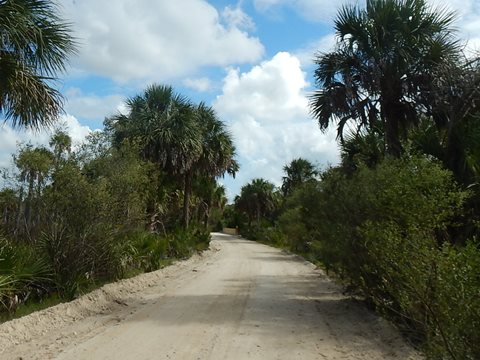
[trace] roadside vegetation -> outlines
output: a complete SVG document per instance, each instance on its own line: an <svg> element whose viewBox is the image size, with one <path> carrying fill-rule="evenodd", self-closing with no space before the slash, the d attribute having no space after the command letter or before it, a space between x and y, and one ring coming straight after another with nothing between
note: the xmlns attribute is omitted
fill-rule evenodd
<svg viewBox="0 0 480 360"><path fill-rule="evenodd" d="M104 130L91 133L83 144L73 144L66 130L60 127L53 133L48 147L20 144L13 158L12 168L2 170L3 183L0 194L0 318L5 318L50 304L71 299L106 282L158 269L176 259L184 258L208 247L211 226L219 222L226 199L224 189L215 180L226 173L234 175L238 168L231 136L212 108L202 103L196 105L169 86L153 84L142 93L127 100L127 112L106 119ZM15 126L37 129L53 124L62 112L62 95L52 86L55 79L65 68L68 56L75 53L75 42L70 33L70 28L56 15L58 10L52 1L7 0L0 2L0 110L5 120Z"/></svg>
<svg viewBox="0 0 480 360"><path fill-rule="evenodd" d="M178 120L159 113L144 113L141 105L135 109L143 113L117 116L106 120L105 130L92 133L83 145L72 148L71 139L65 131L57 130L52 136L49 147L36 147L29 145L20 145L14 157L14 168L2 171L6 185L0 191L0 221L2 232L0 236L0 310L13 314L21 304L39 302L52 297L67 300L106 282L144 272L156 270L175 259L188 257L194 252L208 248L211 227L219 221L226 200L224 188L217 184L216 177L227 171L235 172L234 149L229 135L211 109L186 102L187 116L195 128L187 132L174 122ZM160 146L163 142L151 134L171 135L179 149L170 146L168 156ZM172 95L172 88L154 85L145 92L158 91ZM194 151L187 146L188 151L181 154L183 142L200 144ZM147 132L127 127L128 120L137 126L152 126ZM161 103L166 99L156 99L155 106L172 108L177 105Z"/></svg>
<svg viewBox="0 0 480 360"><path fill-rule="evenodd" d="M239 227L243 236L282 247L301 254L323 267L342 281L349 293L363 297L368 305L396 322L406 335L432 359L480 359L480 249L478 221L480 216L479 164L480 160L480 59L464 54L452 28L454 14L431 8L423 0L367 0L366 7L344 6L335 18L336 48L330 53L317 54L315 75L318 89L311 97L311 110L322 130L336 126L341 156L340 165L319 169L306 159L296 159L285 165L282 186L278 188L264 179L255 179L243 186L239 195L225 213L225 225Z"/></svg>

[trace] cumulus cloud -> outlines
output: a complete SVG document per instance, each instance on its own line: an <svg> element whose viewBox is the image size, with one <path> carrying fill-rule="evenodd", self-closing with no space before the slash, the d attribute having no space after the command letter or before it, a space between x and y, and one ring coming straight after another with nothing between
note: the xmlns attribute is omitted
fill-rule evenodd
<svg viewBox="0 0 480 360"><path fill-rule="evenodd" d="M48 129L40 131L14 129L6 123L5 123L0 126L0 168L9 168L12 160L12 154L16 153L18 144L22 143L25 144L30 143L36 146L48 146L50 138L54 131L54 129ZM65 128L71 137L73 146L78 145L84 141L86 137L92 130L88 127L80 124L74 116L70 115L65 115L60 120L57 126L61 128Z"/></svg>
<svg viewBox="0 0 480 360"><path fill-rule="evenodd" d="M299 59L301 63L303 68L311 67L314 63L315 55L317 54L330 52L334 49L336 38L334 33L330 33L323 36L317 40L311 42L302 48L295 52L295 56Z"/></svg>
<svg viewBox="0 0 480 360"><path fill-rule="evenodd" d="M246 30L248 31L256 29L255 24L251 17L250 17L242 10L240 6L233 7L228 5L222 12L222 16L225 20L228 26Z"/></svg>
<svg viewBox="0 0 480 360"><path fill-rule="evenodd" d="M457 18L455 24L458 30L458 34L462 40L466 42L466 50L467 54L476 53L480 53L480 2L477 0L429 0L430 4L435 8L442 10L448 10L456 12Z"/></svg>
<svg viewBox="0 0 480 360"><path fill-rule="evenodd" d="M252 36L246 31L254 22L238 8L226 8L221 16L217 10L205 0L182 0L181 7L177 1L123 0L108 1L86 0L63 0L62 4L66 17L72 21L80 44L79 61L77 66L90 72L111 78L119 82L154 80L160 81L190 74L202 66L223 66L259 61L265 50L259 39Z"/></svg>
<svg viewBox="0 0 480 360"><path fill-rule="evenodd" d="M118 94L113 94L104 96L100 96L93 94L84 94L79 88L71 88L66 91L66 96L67 100L65 106L66 112L76 117L84 120L95 121L100 125L103 123L104 118L114 114L121 110L124 105L125 100L125 96Z"/></svg>
<svg viewBox="0 0 480 360"><path fill-rule="evenodd" d="M309 85L305 79L299 59L289 53L281 52L247 72L242 73L237 69L230 69L224 80L222 92L215 100L214 106L221 119L228 123L234 138L241 165L241 169L234 184L225 183L231 187L230 192L238 193L239 187L253 178L262 177L279 185L282 177L282 167L295 158L303 157L319 165L338 162L339 158L334 130L323 135L315 122L309 115L306 91Z"/></svg>
<svg viewBox="0 0 480 360"><path fill-rule="evenodd" d="M205 92L210 90L212 85L210 79L206 77L203 77L199 78L186 78L183 82L183 83L186 87L190 88L199 92Z"/></svg>

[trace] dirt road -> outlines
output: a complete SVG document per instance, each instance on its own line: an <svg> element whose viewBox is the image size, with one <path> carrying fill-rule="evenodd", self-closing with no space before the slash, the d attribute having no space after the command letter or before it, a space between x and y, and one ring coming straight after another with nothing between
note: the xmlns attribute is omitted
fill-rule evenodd
<svg viewBox="0 0 480 360"><path fill-rule="evenodd" d="M322 359L420 359L390 325L367 310L361 304L344 297L339 289L311 264L273 248L227 235L213 234L212 249L201 258L197 257L162 270L108 286L72 303L59 306L0 326L0 359L116 359Z"/></svg>

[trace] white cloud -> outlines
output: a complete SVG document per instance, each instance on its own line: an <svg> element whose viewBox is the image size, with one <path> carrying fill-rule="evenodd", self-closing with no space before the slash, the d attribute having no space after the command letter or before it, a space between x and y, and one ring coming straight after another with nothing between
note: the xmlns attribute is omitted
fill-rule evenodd
<svg viewBox="0 0 480 360"><path fill-rule="evenodd" d="M308 102L301 92L308 85L305 79L305 75L301 69L299 60L288 53L284 52L278 54L272 59L252 68L249 72L240 74L239 70L231 69L224 80L223 93L217 100L217 104L223 113L234 114L244 114L242 116L250 115L255 119L261 119L265 122L279 123L297 117L304 117ZM223 99L232 99L227 102Z"/></svg>
<svg viewBox="0 0 480 360"><path fill-rule="evenodd" d="M335 46L336 38L334 33L330 33L323 36L319 39L308 44L304 47L300 49L295 52L295 56L299 59L303 67L311 67L314 63L315 55L321 53L325 53L333 51Z"/></svg>
<svg viewBox="0 0 480 360"><path fill-rule="evenodd" d="M207 77L204 77L200 78L188 78L183 81L183 84L187 87L200 92L205 92L210 90L212 85L210 79L206 78Z"/></svg>
<svg viewBox="0 0 480 360"><path fill-rule="evenodd" d="M105 117L111 116L121 110L124 105L125 100L125 96L119 94L115 94L104 96L99 96L92 94L84 94L79 88L71 88L66 91L66 96L67 100L65 106L66 112L78 118L93 121L97 121L99 125L101 125Z"/></svg>
<svg viewBox="0 0 480 360"><path fill-rule="evenodd" d="M228 5L222 12L222 16L225 20L229 27L232 27L249 31L251 30L255 30L255 24L251 17L250 17L242 10L240 6L233 7Z"/></svg>
<svg viewBox="0 0 480 360"><path fill-rule="evenodd" d="M18 143L31 143L32 145L39 146L39 145L48 146L49 141L54 129L47 129L40 131L14 129L6 123L5 123L0 126L0 168L9 168L12 160L12 154L16 153ZM72 139L72 143L74 147L84 141L86 136L91 132L90 128L80 124L74 116L70 115L64 115L56 125L66 129Z"/></svg>
<svg viewBox="0 0 480 360"><path fill-rule="evenodd" d="M462 40L466 42L466 50L467 54L474 52L480 51L480 2L477 0L429 0L430 4L432 4L434 8L450 10L455 12L457 16L455 24L458 30L458 34Z"/></svg>
<svg viewBox="0 0 480 360"><path fill-rule="evenodd" d="M73 21L75 31L80 43L80 52L77 66L95 74L112 78L119 82L138 81L160 81L190 74L203 66L224 66L258 61L264 53L263 46L258 38L251 36L244 30L252 25L251 19L238 8L225 8L222 18L216 9L205 0L182 0L181 5L177 1L123 0L108 1L86 0L77 1L63 0L65 16Z"/></svg>
<svg viewBox="0 0 480 360"><path fill-rule="evenodd" d="M308 86L298 58L286 52L283 52L243 73L235 69L230 69L224 80L223 91L213 104L221 119L228 123L232 132L241 164L241 168L234 183L226 179L225 183L229 188L230 193L238 193L241 186L253 178L262 177L280 186L283 166L295 158L302 157L319 164L337 163L339 159L334 129L326 134L322 134L315 120L309 116L308 101L305 92Z"/></svg>

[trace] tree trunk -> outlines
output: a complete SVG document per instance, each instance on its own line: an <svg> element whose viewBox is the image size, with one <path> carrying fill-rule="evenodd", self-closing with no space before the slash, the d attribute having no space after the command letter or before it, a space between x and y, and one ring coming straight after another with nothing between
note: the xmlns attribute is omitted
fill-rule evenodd
<svg viewBox="0 0 480 360"><path fill-rule="evenodd" d="M27 196L27 200L25 206L25 217L26 231L30 233L31 221L31 213L32 203L34 188L34 174L30 172L29 179L29 184Z"/></svg>
<svg viewBox="0 0 480 360"><path fill-rule="evenodd" d="M184 192L183 213L183 223L184 229L188 229L190 217L189 209L190 197L192 185L192 176L190 172L186 172L184 176Z"/></svg>
<svg viewBox="0 0 480 360"><path fill-rule="evenodd" d="M396 158L400 157L403 151L400 139L400 132L401 110L399 109L397 104L385 103L384 107L385 121L385 138L386 142L387 152L389 154Z"/></svg>

